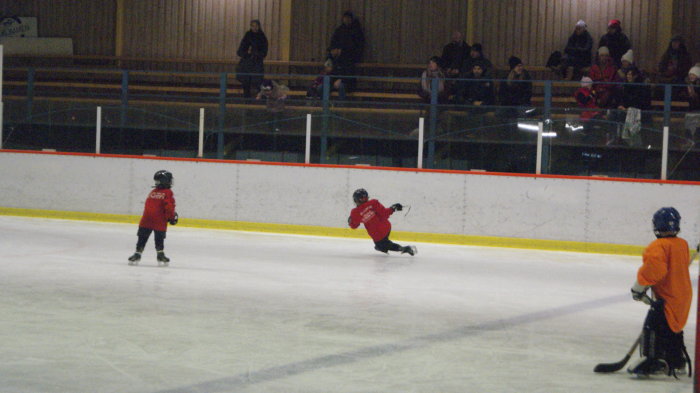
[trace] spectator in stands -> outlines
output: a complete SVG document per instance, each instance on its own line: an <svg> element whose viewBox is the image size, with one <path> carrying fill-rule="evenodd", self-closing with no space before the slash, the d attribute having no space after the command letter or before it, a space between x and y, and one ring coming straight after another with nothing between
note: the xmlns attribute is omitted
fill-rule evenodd
<svg viewBox="0 0 700 393"><path fill-rule="evenodd" d="M621 135L615 135L616 143L621 143L633 146L642 146L641 129L642 121L648 121L650 115L645 112L651 109L651 87L645 81L641 71L636 67L632 66L627 70L625 83L622 88L621 101L615 116L618 121L624 124Z"/></svg>
<svg viewBox="0 0 700 393"><path fill-rule="evenodd" d="M621 65L617 72L617 79L621 82L627 82L627 73L631 68L636 68L634 60L634 53L630 48L621 58ZM637 69L638 73L640 71Z"/></svg>
<svg viewBox="0 0 700 393"><path fill-rule="evenodd" d="M237 55L241 58L236 69L237 76L236 77L242 85L245 99L253 96L253 89L259 87L262 81L264 70L263 65L263 61L268 52L268 41L263 31L259 20L252 20L250 23L250 30L244 36L238 48ZM240 75L242 74L254 74L252 75Z"/></svg>
<svg viewBox="0 0 700 393"><path fill-rule="evenodd" d="M647 110L651 109L651 89L649 85L645 83L644 76L642 72L637 67L633 66L626 71L625 82L630 84L624 84L622 88L621 101L618 107L621 110L626 110L631 107L640 109L641 110Z"/></svg>
<svg viewBox="0 0 700 393"><path fill-rule="evenodd" d="M318 77L315 79L307 90L306 97L311 99L316 98L322 98L323 92L323 85L324 77L331 74L333 70L333 62L330 58L325 61L323 65L323 69Z"/></svg>
<svg viewBox="0 0 700 393"><path fill-rule="evenodd" d="M481 67L484 73L490 74L493 69L493 65L488 59L484 57L483 52L483 48L480 43L476 43L471 46L470 50L470 54L464 61L460 70L460 77L465 78L469 74L473 72L473 66L478 63Z"/></svg>
<svg viewBox="0 0 700 393"><path fill-rule="evenodd" d="M685 44L684 39L680 36L674 36L671 40L666 50L661 59L658 70L658 81L661 83L683 83L689 70L693 64L691 56Z"/></svg>
<svg viewBox="0 0 700 393"><path fill-rule="evenodd" d="M700 130L700 103L700 63L696 63L689 71L687 79L687 85L686 89L689 105L689 111L685 117L685 127L688 139L687 145L692 147L697 139L700 135L699 128Z"/></svg>
<svg viewBox="0 0 700 393"><path fill-rule="evenodd" d="M331 49L328 60L332 61L332 68L330 73L331 77L331 90L338 90L339 100L346 100L347 91L354 86L355 79L351 77L355 75L355 68L354 63L350 57L344 54L341 48L336 47Z"/></svg>
<svg viewBox="0 0 700 393"><path fill-rule="evenodd" d="M432 56L429 60L426 70L423 71L421 78L419 96L427 103L431 102L432 81L437 78L438 82L438 103L442 104L447 101L448 95L445 85L445 76L439 65L440 58L436 56Z"/></svg>
<svg viewBox="0 0 700 393"><path fill-rule="evenodd" d="M336 48L340 48L347 59L353 65L362 61L363 54L365 43L365 37L359 21L355 17L351 11L345 11L342 16L342 24L336 28L331 38L330 49Z"/></svg>
<svg viewBox="0 0 700 393"><path fill-rule="evenodd" d="M463 38L462 33L458 31L454 31L452 35L452 41L444 46L441 58L440 59L440 65L445 71L446 76L449 78L455 78L459 75L460 69L465 60L470 54L471 46L466 43Z"/></svg>
<svg viewBox="0 0 700 393"><path fill-rule="evenodd" d="M565 54L562 60L561 71L560 71L565 80L572 80L577 77L586 72L591 65L593 41L592 37L587 30L587 25L583 20L579 20L575 26L575 30L569 38L565 50Z"/></svg>
<svg viewBox="0 0 700 393"><path fill-rule="evenodd" d="M596 98L596 93L593 87L593 80L589 77L583 77L581 80L581 87L575 91L574 96L578 105L581 110L579 117L583 124L583 129L586 140L593 141L594 137L592 131L593 125L590 120L595 119L602 118L603 116L602 112L597 109L599 109Z"/></svg>
<svg viewBox="0 0 700 393"><path fill-rule="evenodd" d="M521 59L515 56L511 56L508 60L510 71L505 82L501 82L499 92L500 103L504 106L518 107L531 106L532 84L530 74L525 68Z"/></svg>
<svg viewBox="0 0 700 393"><path fill-rule="evenodd" d="M606 35L601 36L598 47L607 47L614 64L616 67L620 67L622 55L632 48L629 38L622 32L621 23L618 19L614 19L609 21Z"/></svg>
<svg viewBox="0 0 700 393"><path fill-rule="evenodd" d="M472 72L466 75L466 78L469 79L464 86L464 90L459 98L464 103L475 106L487 106L495 104L495 93L493 81L488 74L488 69L484 62L475 62L472 68Z"/></svg>
<svg viewBox="0 0 700 393"><path fill-rule="evenodd" d="M689 105L689 111L700 111L700 63L697 63L689 70L687 78L687 94Z"/></svg>
<svg viewBox="0 0 700 393"><path fill-rule="evenodd" d="M265 97L267 108L270 112L280 112L284 110L285 100L287 99L289 92L289 88L286 86L269 79L264 79L260 87L260 90L256 97L257 101Z"/></svg>
<svg viewBox="0 0 700 393"><path fill-rule="evenodd" d="M602 108L612 108L616 107L615 102L617 86L609 82L616 82L617 73L617 69L611 57L608 48L603 46L598 49L598 58L596 63L591 68L589 75L591 79L595 82L594 89L596 93L598 106Z"/></svg>

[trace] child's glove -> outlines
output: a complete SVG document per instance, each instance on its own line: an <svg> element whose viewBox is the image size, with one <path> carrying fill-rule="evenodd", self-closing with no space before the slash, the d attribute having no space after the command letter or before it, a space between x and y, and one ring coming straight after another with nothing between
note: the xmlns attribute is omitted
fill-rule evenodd
<svg viewBox="0 0 700 393"><path fill-rule="evenodd" d="M399 203L396 203L392 205L391 204L390 208L395 211L402 211L403 206Z"/></svg>
<svg viewBox="0 0 700 393"><path fill-rule="evenodd" d="M174 215L174 217L168 221L171 225L175 225L177 224L179 219L179 214L178 216L177 211Z"/></svg>

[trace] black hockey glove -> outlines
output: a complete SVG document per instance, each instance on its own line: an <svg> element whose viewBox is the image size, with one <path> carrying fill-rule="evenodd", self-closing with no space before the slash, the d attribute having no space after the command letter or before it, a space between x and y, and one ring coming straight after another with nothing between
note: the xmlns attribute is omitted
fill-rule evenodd
<svg viewBox="0 0 700 393"><path fill-rule="evenodd" d="M178 216L177 211L174 215L174 217L168 221L170 224L171 225L175 225L177 224L179 219L179 214Z"/></svg>
<svg viewBox="0 0 700 393"><path fill-rule="evenodd" d="M390 208L395 211L402 211L403 207L400 203L396 203L392 205L391 204Z"/></svg>
<svg viewBox="0 0 700 393"><path fill-rule="evenodd" d="M351 226L352 219L352 218L353 217L349 216L347 221L349 226L350 224Z"/></svg>

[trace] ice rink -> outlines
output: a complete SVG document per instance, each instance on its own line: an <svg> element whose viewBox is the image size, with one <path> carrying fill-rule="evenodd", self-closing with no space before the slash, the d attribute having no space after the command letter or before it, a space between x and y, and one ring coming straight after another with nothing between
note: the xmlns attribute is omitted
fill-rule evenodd
<svg viewBox="0 0 700 393"><path fill-rule="evenodd" d="M147 393L204 392L589 392L692 392L692 379L660 377L650 380L633 379L625 371L602 376L591 372L596 363L620 361L640 331L647 307L630 299L629 290L640 262L638 257L440 245L417 243L418 256L384 255L374 251L370 240L322 238L171 227L166 240L166 254L172 259L169 267L157 267L152 238L138 267L126 265L136 241L136 225L9 217L0 217L0 392L143 392ZM693 357L695 322L695 304L686 330L686 344ZM698 275L694 264L690 277Z"/></svg>

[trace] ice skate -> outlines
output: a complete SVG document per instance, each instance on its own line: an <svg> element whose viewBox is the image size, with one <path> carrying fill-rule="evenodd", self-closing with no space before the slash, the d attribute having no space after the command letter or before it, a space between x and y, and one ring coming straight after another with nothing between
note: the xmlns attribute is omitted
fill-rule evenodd
<svg viewBox="0 0 700 393"><path fill-rule="evenodd" d="M632 365L628 368L628 372L638 377L648 377L654 375L669 375L669 369L668 365L665 360L661 359L657 359L642 357L639 361Z"/></svg>
<svg viewBox="0 0 700 393"><path fill-rule="evenodd" d="M163 251L158 251L157 256L158 265L161 266L168 266L168 264L170 261L170 259L166 256L165 255Z"/></svg>
<svg viewBox="0 0 700 393"><path fill-rule="evenodd" d="M402 254L407 253L412 256L413 256L417 253L417 249L415 246L409 245L408 246L404 246L401 251Z"/></svg>
<svg viewBox="0 0 700 393"><path fill-rule="evenodd" d="M141 258L141 253L137 251L133 255L128 258L129 262L128 264L131 265L137 265Z"/></svg>

